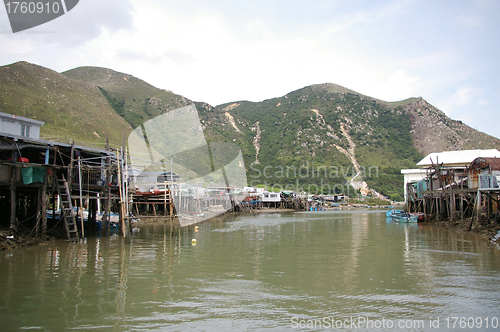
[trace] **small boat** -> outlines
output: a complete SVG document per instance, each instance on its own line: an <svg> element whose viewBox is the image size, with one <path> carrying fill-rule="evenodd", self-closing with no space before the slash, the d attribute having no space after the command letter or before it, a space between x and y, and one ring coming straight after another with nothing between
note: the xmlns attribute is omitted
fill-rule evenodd
<svg viewBox="0 0 500 332"><path fill-rule="evenodd" d="M324 208L322 207L310 207L309 211L324 211Z"/></svg>
<svg viewBox="0 0 500 332"><path fill-rule="evenodd" d="M392 221L397 222L411 223L415 223L418 222L419 216L419 214L412 214L404 212L399 212L393 211L391 214Z"/></svg>
<svg viewBox="0 0 500 332"><path fill-rule="evenodd" d="M393 213L402 213L405 211L401 210L393 210L395 209L387 211L386 212L386 216L387 218L391 218Z"/></svg>
<svg viewBox="0 0 500 332"><path fill-rule="evenodd" d="M491 243L492 242L496 242L499 238L500 240L500 231L498 231L498 232L494 237L490 238Z"/></svg>

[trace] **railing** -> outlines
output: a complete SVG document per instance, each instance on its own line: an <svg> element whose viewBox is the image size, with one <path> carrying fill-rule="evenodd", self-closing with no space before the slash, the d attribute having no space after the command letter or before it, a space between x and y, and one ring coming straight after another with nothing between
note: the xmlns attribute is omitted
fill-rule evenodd
<svg viewBox="0 0 500 332"><path fill-rule="evenodd" d="M101 171L84 171L82 170L81 174L81 178L82 186L91 185L104 185L104 181L103 178L104 178ZM75 172L73 175L72 180L72 184L74 185L78 185L79 183L79 176L77 168Z"/></svg>
<svg viewBox="0 0 500 332"><path fill-rule="evenodd" d="M46 136L40 135L40 139L44 140L57 142L71 144L79 145L83 146L88 147L104 150L106 146L106 142L91 142L77 141L72 138L60 136ZM109 143L109 147L113 149L119 148L120 146Z"/></svg>

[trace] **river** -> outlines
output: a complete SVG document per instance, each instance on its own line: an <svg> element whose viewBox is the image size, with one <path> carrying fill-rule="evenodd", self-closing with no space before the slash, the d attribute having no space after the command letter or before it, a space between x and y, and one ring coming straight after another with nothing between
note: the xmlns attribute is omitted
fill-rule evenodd
<svg viewBox="0 0 500 332"><path fill-rule="evenodd" d="M83 330L96 331L145 331L322 330L411 330L415 331L456 330L468 323L468 328L485 331L500 331L500 250L484 236L453 232L430 224L399 224L387 221L383 211L328 211L322 212L245 215L232 215L202 223L198 228L172 228L164 224L137 228L128 244L117 236L88 238L79 243L53 243L0 253L0 331L32 330L53 331Z"/></svg>

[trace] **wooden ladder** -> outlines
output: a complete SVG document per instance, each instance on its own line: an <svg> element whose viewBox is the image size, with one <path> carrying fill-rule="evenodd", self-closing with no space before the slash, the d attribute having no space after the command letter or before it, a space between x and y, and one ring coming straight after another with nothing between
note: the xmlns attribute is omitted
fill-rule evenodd
<svg viewBox="0 0 500 332"><path fill-rule="evenodd" d="M62 174L61 178L57 178L57 187L61 202L61 216L64 220L67 236L70 241L79 241L79 235L77 225L70 194L68 184L66 180Z"/></svg>

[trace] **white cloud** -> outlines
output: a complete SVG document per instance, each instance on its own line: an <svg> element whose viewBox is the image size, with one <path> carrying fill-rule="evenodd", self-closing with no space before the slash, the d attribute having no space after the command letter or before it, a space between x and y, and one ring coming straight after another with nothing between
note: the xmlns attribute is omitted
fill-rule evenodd
<svg viewBox="0 0 500 332"><path fill-rule="evenodd" d="M217 104L243 99L256 101L279 96L311 84L331 82L379 99L393 101L419 95L448 113L460 115L461 110L472 107L492 109L496 102L498 64L494 55L499 52L492 33L498 25L492 7L474 11L476 4L457 4L450 13L447 6L437 3L424 3L411 0L383 3L375 2L311 1L306 3L281 1L272 2L260 1L242 3L221 1L131 0L83 0L67 15L23 34L0 34L0 63L5 64L21 60L29 61L60 71L82 66L100 66L131 74L159 88L171 90L194 100Z"/></svg>
<svg viewBox="0 0 500 332"><path fill-rule="evenodd" d="M467 88L462 88L457 91L451 98L454 103L455 104L461 106L470 104L473 98L480 94L481 94L481 89L472 87L465 87Z"/></svg>
<svg viewBox="0 0 500 332"><path fill-rule="evenodd" d="M459 109L471 106L471 105L484 102L484 99L478 99L476 102L476 98L483 93L482 89L475 87L465 87L459 89L452 95L436 103L436 106L444 112L449 116L452 114L457 114Z"/></svg>

